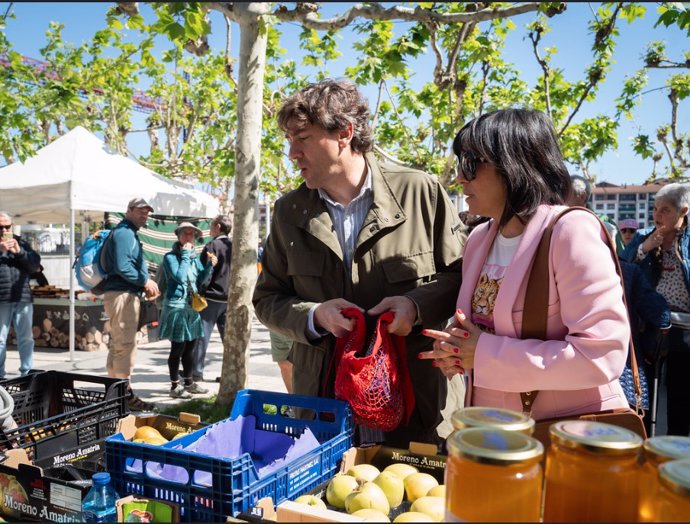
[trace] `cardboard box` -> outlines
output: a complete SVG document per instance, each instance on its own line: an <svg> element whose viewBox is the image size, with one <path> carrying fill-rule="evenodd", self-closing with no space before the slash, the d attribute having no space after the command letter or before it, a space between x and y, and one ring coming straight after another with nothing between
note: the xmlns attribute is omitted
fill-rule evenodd
<svg viewBox="0 0 690 524"><path fill-rule="evenodd" d="M129 415L119 421L116 433L122 433L127 440L132 440L137 429L143 426L150 426L158 430L165 439L172 440L178 433L190 433L209 425L200 421L200 416L196 414L181 412L177 418L167 415L159 415L139 416Z"/></svg>
<svg viewBox="0 0 690 524"><path fill-rule="evenodd" d="M179 506L170 502L136 497L131 495L120 499L116 502L117 518L117 522L121 523L126 522L160 522L179 523Z"/></svg>
<svg viewBox="0 0 690 524"><path fill-rule="evenodd" d="M304 523L311 522L318 523L351 522L365 522L365 519L351 515L343 512L320 508L290 501L286 501L279 505L276 511L277 517L277 522L281 523L286 522L297 522Z"/></svg>
<svg viewBox="0 0 690 524"><path fill-rule="evenodd" d="M446 456L436 454L437 449L435 445L411 442L408 450L379 445L357 448L352 448L343 455L340 472L345 473L353 466L359 464L372 464L382 471L389 465L395 463L405 463L416 467L420 472L427 473L435 477L439 484L444 484L445 480Z"/></svg>
<svg viewBox="0 0 690 524"><path fill-rule="evenodd" d="M31 520L61 522L82 522L81 511L82 501L91 487L90 481L66 481L44 475L43 469L31 464L24 449L14 449L4 452L5 459L0 465L0 512L9 520Z"/></svg>

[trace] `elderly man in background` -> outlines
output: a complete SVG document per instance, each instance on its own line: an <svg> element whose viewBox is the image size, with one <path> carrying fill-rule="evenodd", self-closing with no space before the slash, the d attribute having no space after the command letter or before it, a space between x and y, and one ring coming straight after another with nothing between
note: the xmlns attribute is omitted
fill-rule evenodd
<svg viewBox="0 0 690 524"><path fill-rule="evenodd" d="M32 331L33 317L33 305L30 287L30 275L40 270L40 255L33 250L30 245L12 232L12 217L8 214L0 211L0 372L0 379L5 379L6 344L11 324L14 325L20 359L19 371L22 376L27 374L32 367L34 344Z"/></svg>

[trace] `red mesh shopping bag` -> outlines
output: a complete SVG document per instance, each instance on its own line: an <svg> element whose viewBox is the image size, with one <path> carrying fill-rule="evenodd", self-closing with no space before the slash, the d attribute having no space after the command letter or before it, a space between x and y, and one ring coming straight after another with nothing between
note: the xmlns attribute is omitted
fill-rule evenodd
<svg viewBox="0 0 690 524"><path fill-rule="evenodd" d="M356 308L347 308L342 311L344 316L355 319L355 327L347 336L337 339L334 360L336 368L335 385L335 397L349 402L353 411L355 423L384 431L392 431L404 421L406 425L414 407L415 400L407 365L404 337L388 334L387 327L394 317L393 312L386 312L377 319L375 331L367 341L366 323L363 313Z"/></svg>

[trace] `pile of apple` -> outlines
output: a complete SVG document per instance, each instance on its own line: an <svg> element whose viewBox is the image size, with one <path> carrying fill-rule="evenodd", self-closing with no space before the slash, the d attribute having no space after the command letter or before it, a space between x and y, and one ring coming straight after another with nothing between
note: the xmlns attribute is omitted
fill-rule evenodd
<svg viewBox="0 0 690 524"><path fill-rule="evenodd" d="M365 464L356 465L348 470L346 474L338 474L329 482L326 492L326 498L329 504L348 513L362 518L368 522L390 522L389 513L406 499L411 505L410 510L399 514L392 522L441 522L445 515L445 486L440 484L432 475L419 472L417 468L408 464L396 463L388 466L382 472L373 465ZM323 507L327 507L323 500L313 495L302 495L295 502Z"/></svg>

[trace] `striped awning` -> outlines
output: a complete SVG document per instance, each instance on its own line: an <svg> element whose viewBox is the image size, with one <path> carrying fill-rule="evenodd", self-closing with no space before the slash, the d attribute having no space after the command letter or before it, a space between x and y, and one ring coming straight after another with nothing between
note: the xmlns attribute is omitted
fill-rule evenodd
<svg viewBox="0 0 690 524"><path fill-rule="evenodd" d="M154 274L162 262L164 255L170 251L177 238L174 231L181 222L190 222L203 231L203 236L197 240L195 246L197 253L201 252L205 244L211 240L210 229L212 218L200 218L157 215L149 215L146 226L142 227L138 232L144 251L144 257L148 264L150 273ZM106 213L105 220L105 229L113 229L124 217L124 213Z"/></svg>

